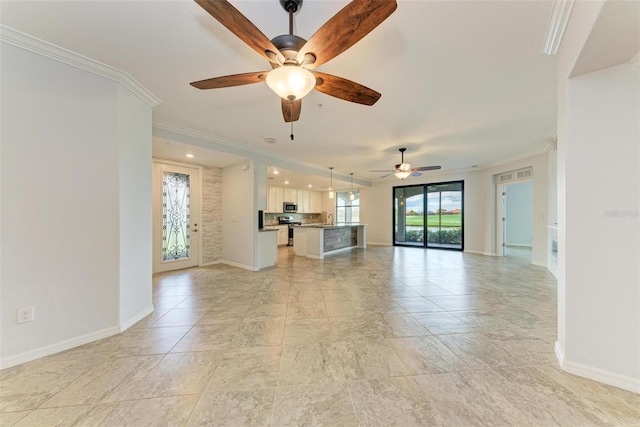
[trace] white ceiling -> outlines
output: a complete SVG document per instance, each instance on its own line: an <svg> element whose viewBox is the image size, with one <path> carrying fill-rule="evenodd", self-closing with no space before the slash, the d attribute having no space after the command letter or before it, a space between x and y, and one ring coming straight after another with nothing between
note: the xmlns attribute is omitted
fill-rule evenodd
<svg viewBox="0 0 640 427"><path fill-rule="evenodd" d="M2 1L0 23L127 72L163 101L154 111L154 121L202 132L253 149L323 168L334 167L339 174L376 182L381 174L368 172L372 169L388 169L400 161L399 147L408 147L404 158L415 166L442 165L442 170L486 166L543 151L556 130L555 58L540 53L553 4L547 0L523 1L398 1L398 10L363 40L318 70L350 79L381 92L383 97L372 107L361 106L314 92L304 98L301 119L294 124L295 141L289 140L290 128L282 119L279 98L263 84L203 91L190 87L189 82L217 76L270 69L269 64L192 1ZM288 32L288 17L277 0L232 0L232 4L253 22L269 38ZM296 15L294 33L307 39L344 5L346 1L306 0ZM154 155L185 160L179 149L199 150L193 162L222 167L243 161L241 157L188 147L154 138ZM276 144L265 143L265 138L276 138Z"/></svg>

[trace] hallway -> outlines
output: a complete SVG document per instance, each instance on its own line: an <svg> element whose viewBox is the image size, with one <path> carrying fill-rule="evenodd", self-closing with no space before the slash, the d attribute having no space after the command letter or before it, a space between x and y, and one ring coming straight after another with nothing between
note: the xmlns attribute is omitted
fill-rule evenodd
<svg viewBox="0 0 640 427"><path fill-rule="evenodd" d="M280 247L277 266L257 273L219 264L154 276L154 314L119 335L0 372L0 426L76 425L87 426L229 425L316 426L396 425L615 426L640 424L639 395L563 373L558 367L553 348L556 337L556 281L546 269L530 265L526 257L488 257L457 252L395 247L370 247L315 260L293 256L292 248Z"/></svg>

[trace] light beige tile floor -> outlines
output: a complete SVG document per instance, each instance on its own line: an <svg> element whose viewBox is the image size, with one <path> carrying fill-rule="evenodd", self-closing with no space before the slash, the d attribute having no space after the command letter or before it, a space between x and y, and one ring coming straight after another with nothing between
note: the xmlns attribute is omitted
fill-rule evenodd
<svg viewBox="0 0 640 427"><path fill-rule="evenodd" d="M496 258L453 252L407 248L373 247L316 260L294 257L290 248L280 248L277 267L254 273L222 265L155 275L153 289L155 312L122 334L0 372L0 426L194 426L198 425L259 426L407 426L430 425L457 426L604 426L640 425L640 395L563 373L557 366L553 350L556 333L556 282L546 269L529 265L526 254Z"/></svg>

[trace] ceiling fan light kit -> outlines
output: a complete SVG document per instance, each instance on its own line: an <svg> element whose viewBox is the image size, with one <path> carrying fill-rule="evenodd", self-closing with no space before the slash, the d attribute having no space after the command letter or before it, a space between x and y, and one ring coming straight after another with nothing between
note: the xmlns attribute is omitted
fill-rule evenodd
<svg viewBox="0 0 640 427"><path fill-rule="evenodd" d="M316 78L311 72L302 67L295 65L285 65L274 69L267 74L266 78L266 82L270 89L274 91L279 96L292 102L302 98L308 94L316 86Z"/></svg>
<svg viewBox="0 0 640 427"><path fill-rule="evenodd" d="M381 94L358 83L336 76L311 70L331 60L358 42L381 23L397 9L396 0L353 0L320 27L308 41L293 34L293 14L301 8L303 0L280 0L280 4L289 15L289 34L280 35L270 40L248 19L226 0L193 0L214 18L254 50L270 62L272 70L268 72L254 72L218 77L192 82L191 85L199 89L212 89L266 82L271 89L282 98L281 107L285 122L298 121L301 109L301 99L313 89L336 98L364 105L372 105L380 98Z"/></svg>

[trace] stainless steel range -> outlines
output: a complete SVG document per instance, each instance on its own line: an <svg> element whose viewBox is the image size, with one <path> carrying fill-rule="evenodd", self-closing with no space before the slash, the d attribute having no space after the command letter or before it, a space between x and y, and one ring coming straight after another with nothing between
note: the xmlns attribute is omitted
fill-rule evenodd
<svg viewBox="0 0 640 427"><path fill-rule="evenodd" d="M301 225L302 223L298 221L294 221L292 216L279 216L278 219L278 223L281 225L288 225L288 242L287 246L293 246L293 240L294 232L293 227L296 225Z"/></svg>

